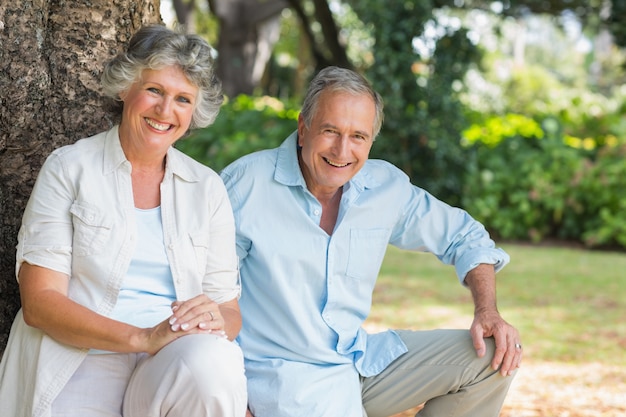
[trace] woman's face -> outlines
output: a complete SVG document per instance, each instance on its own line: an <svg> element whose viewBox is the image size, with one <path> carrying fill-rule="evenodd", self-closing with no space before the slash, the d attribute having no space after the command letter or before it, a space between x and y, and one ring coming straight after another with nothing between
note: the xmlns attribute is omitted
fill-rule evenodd
<svg viewBox="0 0 626 417"><path fill-rule="evenodd" d="M199 92L198 88L190 82L178 66L171 66L156 70L144 70L139 80L132 84L128 90L119 95L124 103L122 121L120 127L120 137L124 151L133 155L147 156L153 153L164 155L169 147L177 140L184 135L189 128Z"/></svg>

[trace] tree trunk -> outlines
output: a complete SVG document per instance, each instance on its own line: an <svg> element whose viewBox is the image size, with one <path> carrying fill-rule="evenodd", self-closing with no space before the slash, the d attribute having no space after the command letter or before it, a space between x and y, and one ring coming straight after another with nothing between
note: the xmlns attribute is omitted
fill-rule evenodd
<svg viewBox="0 0 626 417"><path fill-rule="evenodd" d="M278 40L280 12L287 6L286 0L209 0L209 6L211 10L218 18L220 22L219 42L217 46L219 53L217 61L217 72L222 82L224 93L228 96L233 97L239 94L252 94L262 77L265 67L271 56L271 52L274 44Z"/></svg>
<svg viewBox="0 0 626 417"><path fill-rule="evenodd" d="M177 21L184 27L186 33L195 33L195 18L194 14L195 6L195 0L172 0L172 5L175 12Z"/></svg>
<svg viewBox="0 0 626 417"><path fill-rule="evenodd" d="M77 0L33 0L3 1L0 6L0 355L4 350L12 321L20 305L18 288L15 276L15 251L16 239L23 212L39 169L47 155L55 148L110 128L117 120L111 106L107 106L100 95L99 79L104 62L116 54L142 24L160 22L159 0L92 0L88 2Z"/></svg>
<svg viewBox="0 0 626 417"><path fill-rule="evenodd" d="M315 61L315 72L316 72L330 65L335 65L347 68L353 68L352 64L349 60L347 55L346 46L341 43L339 37L339 31L330 9L329 0L313 0L314 8L314 12L313 16L309 16L305 10L304 4L304 0L287 0L299 19L305 36L308 40L312 55ZM313 24L318 24L321 28L322 39L316 39L313 29Z"/></svg>

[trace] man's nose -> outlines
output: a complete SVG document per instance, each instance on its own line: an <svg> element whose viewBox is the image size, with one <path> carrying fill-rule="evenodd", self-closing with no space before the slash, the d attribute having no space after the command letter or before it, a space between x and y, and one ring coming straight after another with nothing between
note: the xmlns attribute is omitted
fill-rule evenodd
<svg viewBox="0 0 626 417"><path fill-rule="evenodd" d="M347 153L349 146L349 139L348 135L343 134L339 136L338 136L333 145L333 149L337 155L344 155Z"/></svg>

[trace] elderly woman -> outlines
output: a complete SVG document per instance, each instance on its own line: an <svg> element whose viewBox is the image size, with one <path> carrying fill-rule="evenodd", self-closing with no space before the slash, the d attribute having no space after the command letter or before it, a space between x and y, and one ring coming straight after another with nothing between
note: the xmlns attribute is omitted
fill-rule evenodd
<svg viewBox="0 0 626 417"><path fill-rule="evenodd" d="M218 174L171 147L191 128L211 125L218 113L223 99L209 45L198 36L179 34L160 25L139 29L126 50L107 64L102 78L104 93L123 102L120 126L52 152L42 168L25 211L18 239L16 270L23 307L15 319L0 368L0 415L9 417L100 416L146 417L151 416L245 416L247 398L242 353L233 341L240 329L239 292L233 216L226 192Z"/></svg>

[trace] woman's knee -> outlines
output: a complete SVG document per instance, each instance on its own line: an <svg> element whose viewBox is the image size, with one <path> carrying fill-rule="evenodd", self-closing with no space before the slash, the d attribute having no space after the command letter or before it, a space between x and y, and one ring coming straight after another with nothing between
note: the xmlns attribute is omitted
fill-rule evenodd
<svg viewBox="0 0 626 417"><path fill-rule="evenodd" d="M236 415L231 410L240 409L243 416L247 399L246 381L241 350L235 343L213 335L188 335L178 339L166 346L153 357L147 357L135 372L125 393L124 406L124 416L158 416L162 409L177 410L173 415Z"/></svg>
<svg viewBox="0 0 626 417"><path fill-rule="evenodd" d="M195 335L184 337L178 340L188 339L180 352L180 360L190 373L197 384L210 390L226 390L237 389L245 385L245 378L242 352L238 345L225 339L211 335Z"/></svg>

